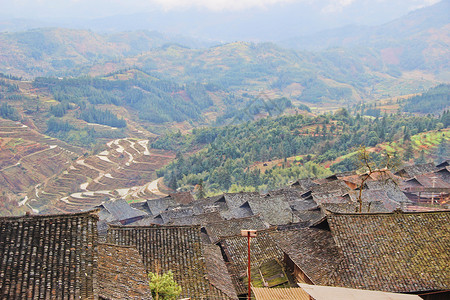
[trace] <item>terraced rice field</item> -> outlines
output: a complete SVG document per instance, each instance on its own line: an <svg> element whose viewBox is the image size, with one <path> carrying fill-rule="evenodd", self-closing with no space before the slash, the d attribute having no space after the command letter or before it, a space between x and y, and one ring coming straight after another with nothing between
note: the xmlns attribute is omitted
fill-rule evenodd
<svg viewBox="0 0 450 300"><path fill-rule="evenodd" d="M21 123L0 119L0 186L7 190L17 193L26 192L30 186L39 183L63 170L79 155L83 149L68 145L58 140L43 135Z"/></svg>
<svg viewBox="0 0 450 300"><path fill-rule="evenodd" d="M82 211L93 207L110 198L123 198L129 201L136 201L142 199L158 198L167 195L160 191L161 182L156 176L155 171L174 159L175 155L164 151L148 148L148 140L128 139L117 139L107 143L107 149L95 155L77 158L60 175L50 179L45 185L36 187L28 196L31 202L49 204L58 211L67 212Z"/></svg>

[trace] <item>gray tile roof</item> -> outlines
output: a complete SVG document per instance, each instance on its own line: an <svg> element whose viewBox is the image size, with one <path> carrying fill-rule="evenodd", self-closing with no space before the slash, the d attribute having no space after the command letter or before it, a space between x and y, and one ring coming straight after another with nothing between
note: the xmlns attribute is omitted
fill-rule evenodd
<svg viewBox="0 0 450 300"><path fill-rule="evenodd" d="M368 188L368 190L383 190L386 192L388 199L392 200L400 204L403 203L410 203L410 201L406 196L401 190L398 184L394 182L391 180L384 180L380 181L368 181L365 183Z"/></svg>
<svg viewBox="0 0 450 300"><path fill-rule="evenodd" d="M272 233L272 237L276 243L289 257L306 275L314 284L321 285L327 285L329 277L336 269L342 259L339 249L335 243L332 235L330 231L316 228L305 228L307 229L291 230Z"/></svg>
<svg viewBox="0 0 450 300"><path fill-rule="evenodd" d="M155 199L151 200L147 200L146 203L151 215L157 215L165 211L171 206L175 206L176 202L170 197L167 197L163 198Z"/></svg>
<svg viewBox="0 0 450 300"><path fill-rule="evenodd" d="M448 184L450 184L450 167L448 166L441 168L434 172L435 176L439 177L442 180Z"/></svg>
<svg viewBox="0 0 450 300"><path fill-rule="evenodd" d="M360 204L357 202L351 202L347 203L326 203L320 204L325 210L336 213L354 213L359 212L359 208ZM362 212L364 213L371 212L369 213L391 212L396 209L390 210L384 206L384 202L380 201L372 201L368 202L362 202Z"/></svg>
<svg viewBox="0 0 450 300"><path fill-rule="evenodd" d="M426 164L419 164L415 165L407 166L396 172L395 175L397 175L406 178L413 178L414 176L426 173L432 172L436 170L436 166L432 163L428 163Z"/></svg>
<svg viewBox="0 0 450 300"><path fill-rule="evenodd" d="M314 195L315 194L322 193L339 194L341 195L347 193L350 189L345 182L339 179L337 180L331 181L312 187L311 189Z"/></svg>
<svg viewBox="0 0 450 300"><path fill-rule="evenodd" d="M275 243L270 235L270 230L258 232L257 237L251 239L251 244L250 248L252 260L251 267L253 271L252 282L253 286L263 286L260 274L264 276L264 281L268 282L270 287L273 281L279 284L288 283L288 279L284 271L283 264L283 252ZM247 238L239 235L221 239L220 244L228 262L227 266L238 295L247 293L247 287L245 283L247 266Z"/></svg>
<svg viewBox="0 0 450 300"><path fill-rule="evenodd" d="M319 185L310 179L308 178L306 179L300 179L295 182L291 184L291 186L303 191L307 191L312 189L313 187Z"/></svg>
<svg viewBox="0 0 450 300"><path fill-rule="evenodd" d="M210 199L206 199L207 203L206 209L211 205L215 207L216 211L220 211L221 216L225 219L241 218L246 217L253 215L253 214L248 203L248 200L254 197L260 197L259 193L253 192L249 193L245 192L238 193L225 193L224 195L216 197ZM200 206L194 206L195 211L201 210ZM206 202L201 202L202 204Z"/></svg>
<svg viewBox="0 0 450 300"><path fill-rule="evenodd" d="M176 219L182 218L189 217L193 216L194 213L192 208L190 207L185 207L179 206L181 207L174 207L161 213L160 214L160 215L162 219L162 224L166 224L170 222L171 220Z"/></svg>
<svg viewBox="0 0 450 300"><path fill-rule="evenodd" d="M210 223L204 226L209 237L212 243L216 243L222 237L237 235L239 235L241 229L250 229L261 230L269 228L269 224L264 221L260 216L249 216L251 217L242 218L220 221L221 222Z"/></svg>
<svg viewBox="0 0 450 300"><path fill-rule="evenodd" d="M344 194L343 194L341 190L334 190L336 191L322 192L312 193L312 197L314 201L318 204L327 203L345 203L349 201L348 197L343 197ZM349 191L345 192L348 193Z"/></svg>
<svg viewBox="0 0 450 300"><path fill-rule="evenodd" d="M152 226L111 226L108 232L108 242L121 245L135 246L138 250L142 257L147 271L155 272L159 267L162 272L172 271L176 282L182 287L182 297L190 297L193 299L207 299L208 296L214 299L230 299L225 294L213 286L207 277L203 252L203 245L201 241L201 235L200 226L164 226L154 225Z"/></svg>
<svg viewBox="0 0 450 300"><path fill-rule="evenodd" d="M219 213L220 212L214 212L210 213L207 213L196 215L181 217L177 218L173 218L166 224L169 225L205 225L209 224L223 221L223 219Z"/></svg>
<svg viewBox="0 0 450 300"><path fill-rule="evenodd" d="M238 297L231 278L230 274L229 274L224 260L219 246L215 245L204 245L204 252L206 268L208 278L212 285L213 285L224 293L232 299L238 299Z"/></svg>
<svg viewBox="0 0 450 300"><path fill-rule="evenodd" d="M343 259L335 275L330 282L334 285L354 288L396 292L420 292L446 290L450 290L450 233L450 211L442 212L402 213L401 212L374 214L330 214L327 218L333 237L343 254Z"/></svg>
<svg viewBox="0 0 450 300"><path fill-rule="evenodd" d="M284 196L289 203L295 202L303 198L300 196L304 193L303 192L295 188L289 187L288 188L284 188L276 190L270 191L266 194L272 196Z"/></svg>
<svg viewBox="0 0 450 300"><path fill-rule="evenodd" d="M147 214L137 209L131 207L125 200L121 199L116 199L105 202L98 206L102 210L98 213L100 220L104 220L109 222L114 221L122 221L135 218L146 216Z"/></svg>
<svg viewBox="0 0 450 300"><path fill-rule="evenodd" d="M102 299L137 299L152 299L152 296L146 271L141 256L135 247L127 246L121 246L109 244L99 243L98 248L98 277L99 297Z"/></svg>
<svg viewBox="0 0 450 300"><path fill-rule="evenodd" d="M228 207L226 203L225 199L223 195L219 195L221 196L210 197L205 199L198 200L192 203L192 208L194 212L195 215L205 214L208 213L224 211L228 210Z"/></svg>
<svg viewBox="0 0 450 300"><path fill-rule="evenodd" d="M279 225L298 222L298 219L293 212L285 196L283 195L272 196L270 195L259 197L254 197L248 200L249 205L253 214L258 214L268 223L272 225Z"/></svg>
<svg viewBox="0 0 450 300"><path fill-rule="evenodd" d="M89 212L61 215L39 215L16 217L0 217L0 285L1 299L96 299L98 294L96 282L97 278L96 272L97 260L97 215L91 211Z"/></svg>

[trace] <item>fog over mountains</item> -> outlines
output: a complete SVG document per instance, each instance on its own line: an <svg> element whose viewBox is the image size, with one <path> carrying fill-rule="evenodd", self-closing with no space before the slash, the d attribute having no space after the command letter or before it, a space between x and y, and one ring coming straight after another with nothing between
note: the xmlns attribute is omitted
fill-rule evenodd
<svg viewBox="0 0 450 300"><path fill-rule="evenodd" d="M0 14L0 31L18 31L41 27L62 27L78 29L87 29L103 32L111 32L135 30L152 30L178 35L180 34L213 41L230 42L238 40L255 41L276 41L292 39L293 37L306 36L325 30L351 25L367 26L380 25L402 16L416 9L437 3L439 0L402 0L390 1L346 0L342 1L320 0L316 1L298 0L285 0L255 1L251 0L235 1L174 1L127 1L127 6L116 1L106 2L101 0L91 1L79 0L49 5L48 0L35 2L31 1L2 1L2 14ZM441 5L448 6L449 0L442 0ZM448 9L445 16L448 20Z"/></svg>

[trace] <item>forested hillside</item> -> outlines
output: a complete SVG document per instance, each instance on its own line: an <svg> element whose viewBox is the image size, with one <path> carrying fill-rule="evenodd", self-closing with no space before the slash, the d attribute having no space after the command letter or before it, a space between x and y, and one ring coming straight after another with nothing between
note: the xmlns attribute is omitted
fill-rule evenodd
<svg viewBox="0 0 450 300"><path fill-rule="evenodd" d="M4 57L0 62L0 72L31 78L38 76L56 76L60 77L90 75L96 76L131 68L139 68L144 71L180 84L194 83L213 84L221 89L244 92L270 91L275 93L280 97L287 97L293 100L315 103L342 102L358 101L364 98L371 99L387 96L393 96L418 92L435 85L445 79L441 79L442 64L427 64L428 68L424 69L421 65L413 66L406 66L394 62L399 59L406 62L418 62L413 56L408 56L406 52L398 57L396 50L384 52L365 47L347 49L335 48L312 52L303 50L291 50L282 48L271 43L255 43L241 42L219 45L205 49L192 49L182 45L171 43L163 44L161 37L143 32L126 33L114 35L102 35L88 31L60 29L37 29L31 31L16 33L0 33L0 50ZM413 49L406 44L400 46L406 49Z"/></svg>
<svg viewBox="0 0 450 300"><path fill-rule="evenodd" d="M402 108L402 110L406 112L428 114L438 114L445 110L450 108L450 85L446 84L443 84L431 89L424 93L407 99Z"/></svg>
<svg viewBox="0 0 450 300"><path fill-rule="evenodd" d="M300 178L325 176L334 172L350 171L359 168L354 156L361 145L371 148L375 161L381 161L383 152L389 152L393 159L399 162L422 158L425 153L438 159L438 145L449 140L450 115L447 111L440 118L426 117L405 117L401 115L387 115L377 118L357 115L352 117L344 108L333 114L310 116L298 115L264 119L254 122L218 128L195 129L191 135L183 135L176 133L163 136L153 143L151 147L169 150L178 151L176 161L160 171L160 175L164 175L166 183L173 188L181 187L188 188L201 182L207 192L214 192L240 189L255 190L270 190L286 184L290 181ZM417 139L424 131L435 139L434 144L426 146L420 143L425 142L424 137ZM188 157L183 154L201 146L203 149ZM331 171L324 167L330 167Z"/></svg>
<svg viewBox="0 0 450 300"><path fill-rule="evenodd" d="M197 120L201 117L201 111L211 106L213 102L208 95L205 85L197 84L192 84L181 86L171 81L159 80L141 72L135 72L135 77L127 80L110 80L102 78L84 78L64 79L37 77L33 83L33 87L48 89L57 101L64 103L74 103L82 108L81 118L89 118L89 114L96 114L86 111L87 108L94 112L93 106L101 104L112 104L118 106L127 106L137 111L140 119L156 123L160 123L172 121ZM124 127L123 125L117 126L105 124L116 127Z"/></svg>

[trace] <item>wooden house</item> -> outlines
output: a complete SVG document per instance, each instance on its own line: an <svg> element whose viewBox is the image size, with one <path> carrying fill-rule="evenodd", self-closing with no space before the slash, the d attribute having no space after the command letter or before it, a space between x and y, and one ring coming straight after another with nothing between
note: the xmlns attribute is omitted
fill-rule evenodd
<svg viewBox="0 0 450 300"><path fill-rule="evenodd" d="M447 299L450 295L450 270L448 262L450 261L450 211L407 213L396 211L392 213L328 213L323 221L312 228L294 231L274 239L286 255L287 263L292 265L298 282L370 290L374 290L399 293L411 293L420 295L425 299Z"/></svg>
<svg viewBox="0 0 450 300"><path fill-rule="evenodd" d="M220 289L227 284L222 281L220 285L213 280L219 276L214 273L210 276L210 272L216 271L208 267L215 264L206 264L205 251L201 236L201 230L200 226L162 226L158 225L142 226L127 226L111 225L108 231L107 241L112 244L129 246L133 246L137 248L142 258L147 271L155 272L159 269L162 272L172 271L174 275L174 279L182 288L182 292L181 297L195 299L230 299L234 299L227 294L234 287L230 286L225 290ZM210 260L214 263L214 258Z"/></svg>

